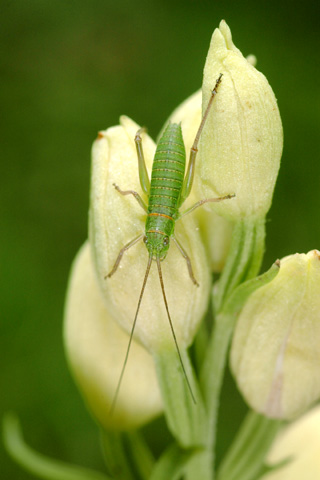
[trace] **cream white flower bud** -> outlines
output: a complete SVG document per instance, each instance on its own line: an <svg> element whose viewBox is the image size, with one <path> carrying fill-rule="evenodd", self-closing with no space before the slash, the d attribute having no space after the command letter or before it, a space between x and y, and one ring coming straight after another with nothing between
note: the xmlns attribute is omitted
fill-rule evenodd
<svg viewBox="0 0 320 480"><path fill-rule="evenodd" d="M168 119L173 123L180 123L181 121L181 126L186 149L186 157L188 162L191 148L199 127L201 122L202 116L201 104L202 98L202 92L203 91L199 90L196 92L181 103L172 113ZM197 161L198 164L199 157ZM196 168L197 171L197 165Z"/></svg>
<svg viewBox="0 0 320 480"><path fill-rule="evenodd" d="M249 298L240 314L235 331L231 351L231 367L239 388L249 405L255 410L272 418L289 419L295 417L304 411L320 397L320 251L314 250L306 254L291 255L281 260L279 273L271 282L255 291Z"/></svg>
<svg viewBox="0 0 320 480"><path fill-rule="evenodd" d="M210 262L211 270L217 273L222 272L230 250L232 231L233 227L232 223L225 218L217 214L213 211L200 211L199 218L201 231L204 242L208 250L208 255Z"/></svg>
<svg viewBox="0 0 320 480"><path fill-rule="evenodd" d="M123 190L135 190L147 201L139 184L138 164L134 138L139 126L126 117L121 117L121 125L102 131L93 146L90 219L90 230L89 237L101 290L114 317L127 332L131 330L146 269L148 257L148 253L143 241L139 242L126 251L117 270L111 278L104 278L112 269L121 248L140 234L144 234L146 214L132 195L122 196L112 185L116 184ZM195 276L200 285L199 289L194 285L190 278L185 260L172 241L166 259L161 263L164 282L171 317L180 348L190 345L206 308L209 294L210 282L209 268L201 238L194 219L190 216L176 223L175 235L190 256ZM151 270L143 297L135 331L136 338L151 352L170 347L175 348L161 291L156 264L152 262ZM156 145L146 134L142 134L144 154L147 166L150 172Z"/></svg>
<svg viewBox="0 0 320 480"><path fill-rule="evenodd" d="M128 335L117 325L103 300L93 267L89 245L87 242L81 249L76 258L73 265L68 288L65 313L64 338L66 352L71 370L90 411L102 426L106 428L113 427L119 429L135 428L150 420L162 411L162 402L152 358L148 352L140 345L134 341L132 343L130 357L119 393L115 410L110 416L110 409L120 375L129 339Z"/></svg>
<svg viewBox="0 0 320 480"><path fill-rule="evenodd" d="M231 200L214 204L215 212L234 220L245 218L263 218L270 207L275 183L277 177L282 149L282 127L276 100L273 92L264 75L258 71L254 67L233 44L230 29L223 20L219 28L214 31L204 70L202 109L206 109L212 90L218 77L222 73L222 81L205 125L200 142L200 159L197 169L196 184L199 197L206 198L236 193L236 197Z"/></svg>
<svg viewBox="0 0 320 480"><path fill-rule="evenodd" d="M281 462L288 461L284 466L262 477L262 480L315 480L320 478L320 463L319 459L320 443L320 407L316 407L298 420L284 429L279 435L272 446L267 458L267 463L271 465L275 465Z"/></svg>

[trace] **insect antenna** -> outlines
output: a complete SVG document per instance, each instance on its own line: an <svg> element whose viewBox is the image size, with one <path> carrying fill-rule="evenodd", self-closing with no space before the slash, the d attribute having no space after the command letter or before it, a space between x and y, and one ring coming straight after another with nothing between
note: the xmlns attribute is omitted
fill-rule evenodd
<svg viewBox="0 0 320 480"><path fill-rule="evenodd" d="M143 283L138 303L135 316L132 327L131 331L128 345L125 358L123 364L120 376L118 382L110 410L109 414L112 415L114 411L116 404L121 384L128 359L130 349L132 342L134 332L139 311L143 295L147 281L151 266L152 260L152 254L150 254L149 257L147 266Z"/></svg>
<svg viewBox="0 0 320 480"><path fill-rule="evenodd" d="M193 401L196 405L196 400L191 387L182 359L181 355L176 336L174 330L172 321L170 315L167 301L164 286L161 268L160 259L158 255L156 258L159 276L161 287L162 292L166 309L170 326L174 340L176 348L182 369Z"/></svg>

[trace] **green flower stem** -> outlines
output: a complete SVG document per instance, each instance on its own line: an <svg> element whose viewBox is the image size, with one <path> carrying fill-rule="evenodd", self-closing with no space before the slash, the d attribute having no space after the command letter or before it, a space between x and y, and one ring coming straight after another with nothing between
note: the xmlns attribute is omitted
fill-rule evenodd
<svg viewBox="0 0 320 480"><path fill-rule="evenodd" d="M172 433L180 445L186 449L203 447L206 443L207 431L207 424L205 411L202 396L188 354L186 350L181 350L181 356L196 402L195 404L192 397L177 354L176 350L167 349L153 354L159 383L164 403L165 413L168 425Z"/></svg>
<svg viewBox="0 0 320 480"><path fill-rule="evenodd" d="M208 344L209 338L209 330L207 318L205 317L202 321L200 325L199 329L196 335L192 348L192 350L195 368L197 372L201 370ZM210 307L209 310L210 312Z"/></svg>
<svg viewBox="0 0 320 480"><path fill-rule="evenodd" d="M220 393L227 356L228 348L234 326L235 317L232 315L218 315L216 321L212 341L207 352L207 357L201 375L201 381L204 389L208 415L208 430L207 447L211 463L213 469L214 463L214 453L216 429ZM208 358L210 353L211 363L211 371L210 371Z"/></svg>
<svg viewBox="0 0 320 480"><path fill-rule="evenodd" d="M214 307L216 314L216 319L200 378L208 414L208 427L207 448L211 457L212 464L214 464L214 454L217 418L220 394L226 362L228 349L236 318L234 313L225 313L223 307L237 286L250 278L255 277L259 270L263 256L265 235L264 220L257 221L241 221L234 226L232 242L228 259L224 270L218 283L214 296Z"/></svg>
<svg viewBox="0 0 320 480"><path fill-rule="evenodd" d="M41 454L36 452L28 446L24 441L18 419L14 414L7 414L4 419L3 426L3 438L6 449L13 459L25 469L33 475L41 479L50 480L112 480L109 476L77 466L70 465L60 461L50 459Z"/></svg>
<svg viewBox="0 0 320 480"><path fill-rule="evenodd" d="M234 441L222 462L217 475L217 480L253 480L257 478L264 469L263 464L266 455L276 435L284 422L269 419L252 411L250 411L243 423Z"/></svg>

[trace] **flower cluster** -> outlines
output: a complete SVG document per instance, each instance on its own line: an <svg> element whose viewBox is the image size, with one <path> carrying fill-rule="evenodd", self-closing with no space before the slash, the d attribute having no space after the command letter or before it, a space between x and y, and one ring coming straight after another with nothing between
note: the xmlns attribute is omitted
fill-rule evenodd
<svg viewBox="0 0 320 480"><path fill-rule="evenodd" d="M230 346L230 365L238 388L252 410L217 472L218 480L236 479L291 480L320 478L317 456L320 436L320 415L318 409L290 425L273 441L282 424L273 420L292 420L305 413L320 397L320 251L290 255L277 262L265 273L258 276L264 251L265 217L270 207L282 153L282 125L275 96L265 76L254 67L252 55L246 59L233 43L229 27L223 20L213 34L204 70L202 90L191 96L171 114L169 121L181 125L185 146L192 163L198 150L194 174L187 179L194 186L184 205L185 187L181 188L172 217L167 213L150 211L146 206L155 194L153 179L149 193L146 171L151 172L156 145L143 129L128 117L122 116L119 125L100 132L93 145L89 225L89 238L79 251L71 270L65 310L64 341L70 369L90 411L102 429L106 460L111 474L118 478L134 478L123 453L128 447L142 478L180 478L210 480L216 477L214 456L219 398ZM148 241L145 225L147 215L164 217L174 223L170 235L174 241L161 267L159 255L152 262L142 240ZM175 441L155 463L141 436L131 433L163 412ZM210 300L215 319L203 322ZM170 157L162 167L166 170L177 160ZM193 344L192 360L187 350ZM143 151L136 138L142 138ZM166 235L158 229L151 232ZM183 248L177 239L183 239Z"/></svg>
<svg viewBox="0 0 320 480"><path fill-rule="evenodd" d="M281 260L278 275L263 285L255 285L251 294L241 294L241 285L256 276L262 255L265 216L270 207L282 150L282 126L276 100L268 81L233 44L229 27L224 21L214 32L205 66L202 90L193 95L174 111L168 120L181 124L187 151L191 148L202 117L206 110L216 79L222 74L221 84L201 134L194 186L189 205L199 199L235 194L231 201L210 204L177 225L177 232L184 240L196 276L201 286L196 289L190 280L183 258L178 250L171 248L163 267L165 282L176 338L183 351L192 343L208 303L210 288L209 270L222 271L216 303L218 314L226 315L228 298L239 295L238 308L240 312L232 342L231 367L239 388L252 408L271 418L292 418L303 412L320 397L318 338L320 267L319 252L313 251L306 255L293 255ZM122 247L144 230L145 214L136 201L119 195L113 186L118 184L123 191L136 191L148 202L139 183L134 137L139 126L126 117L121 117L120 125L101 132L93 145L89 242L80 252L71 275L66 313L65 338L68 357L76 379L91 410L102 425L122 428L143 423L161 412L163 407L152 359L175 348L163 303L156 270L151 270L136 326L126 374L120 390L115 416L110 420L107 406L112 400L121 371L147 263L146 251L142 241L125 253L123 262L112 279L105 281ZM156 146L148 134L142 133L145 164L150 171ZM235 280L236 269L241 261L250 273ZM261 244L251 240L260 232ZM241 224L242 240L235 241ZM166 395L162 387L162 394L166 411ZM251 268L247 267L254 258L258 258Z"/></svg>
<svg viewBox="0 0 320 480"><path fill-rule="evenodd" d="M106 278L123 246L143 233L146 214L133 196L120 195L113 186L118 185L127 195L134 190L146 204L149 198L139 180L134 136L140 127L127 117L122 116L119 125L100 132L93 146L89 230L89 241L80 251L73 267L69 286L65 322L65 343L71 369L91 411L104 428L125 429L143 424L164 410L170 428L181 444L192 446L195 440L184 424L194 417L200 426L196 438L207 447L213 440L204 425L216 417L209 401L207 420L204 405L211 397L214 405L220 386L216 393L209 372L210 367L220 379L221 371L213 364L219 355L223 366L230 337L235 323L230 360L232 371L239 389L251 408L270 418L291 419L306 411L320 396L318 333L319 315L320 255L318 251L286 257L279 262L279 272L256 279L263 254L265 217L270 207L282 150L282 126L275 96L267 80L233 44L229 26L223 21L213 34L205 66L202 90L194 94L173 112L168 121L181 124L186 150L190 150L218 77L222 78L201 134L193 189L186 207L198 200L233 195L233 200L206 205L176 225L177 235L182 238L200 288L196 288L190 280L184 258L177 248L171 247L162 268L175 335L173 340L156 268L151 270L137 319L137 306L147 263L147 253L143 242L132 241L128 250L121 253L121 264L112 279ZM186 418L179 410L179 402L188 402L188 393L177 380L182 375L173 359L178 343L186 366L184 374L190 377L191 387L201 398L200 390L185 351L193 342L208 304L210 292L210 270L223 273L214 288L213 301L216 312L216 334L223 348L216 344L215 353L203 353L204 399L199 401L199 414L189 413L197 406L190 406ZM142 140L146 167L150 172L156 147L151 138L143 131ZM271 461L280 456L276 452L286 450L287 440L293 435L289 429L270 454ZM109 411L119 380L126 356L126 369L113 416ZM297 478L280 469L266 478ZM134 318L135 326L132 344L128 341ZM128 361L128 343L131 348Z"/></svg>

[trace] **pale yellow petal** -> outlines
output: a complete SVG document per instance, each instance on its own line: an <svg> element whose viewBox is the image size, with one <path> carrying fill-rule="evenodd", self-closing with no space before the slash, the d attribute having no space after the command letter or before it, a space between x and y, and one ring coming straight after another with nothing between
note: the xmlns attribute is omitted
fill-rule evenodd
<svg viewBox="0 0 320 480"><path fill-rule="evenodd" d="M294 254L282 260L279 273L270 283L260 288L250 296L241 313L236 326L231 351L231 365L239 388L251 407L261 413L273 418L294 418L305 410L320 397L320 272L320 253L315 250L305 254Z"/></svg>
<svg viewBox="0 0 320 480"><path fill-rule="evenodd" d="M271 204L273 191L279 168L282 149L282 126L275 96L265 76L257 70L252 65L233 44L230 29L223 20L219 28L214 31L204 70L203 90L203 112L206 108L213 88L218 77L222 73L222 80L201 137L199 170L196 184L199 195L203 198L236 194L234 199L214 205L216 212L233 220L248 217L257 218L265 216Z"/></svg>
<svg viewBox="0 0 320 480"><path fill-rule="evenodd" d="M267 463L273 465L288 459L292 460L282 468L262 477L262 480L318 480L320 476L320 407L316 407L297 421L287 427L281 432L272 446L267 458Z"/></svg>
<svg viewBox="0 0 320 480"><path fill-rule="evenodd" d="M64 339L66 352L71 371L89 409L96 420L105 428L113 427L119 429L135 428L150 420L162 411L162 402L152 357L144 348L134 341L132 342L130 354L114 412L110 415L110 409L119 379L129 340L128 335L118 326L103 300L94 271L89 244L87 242L81 249L74 262L71 273L67 295L64 326Z"/></svg>

